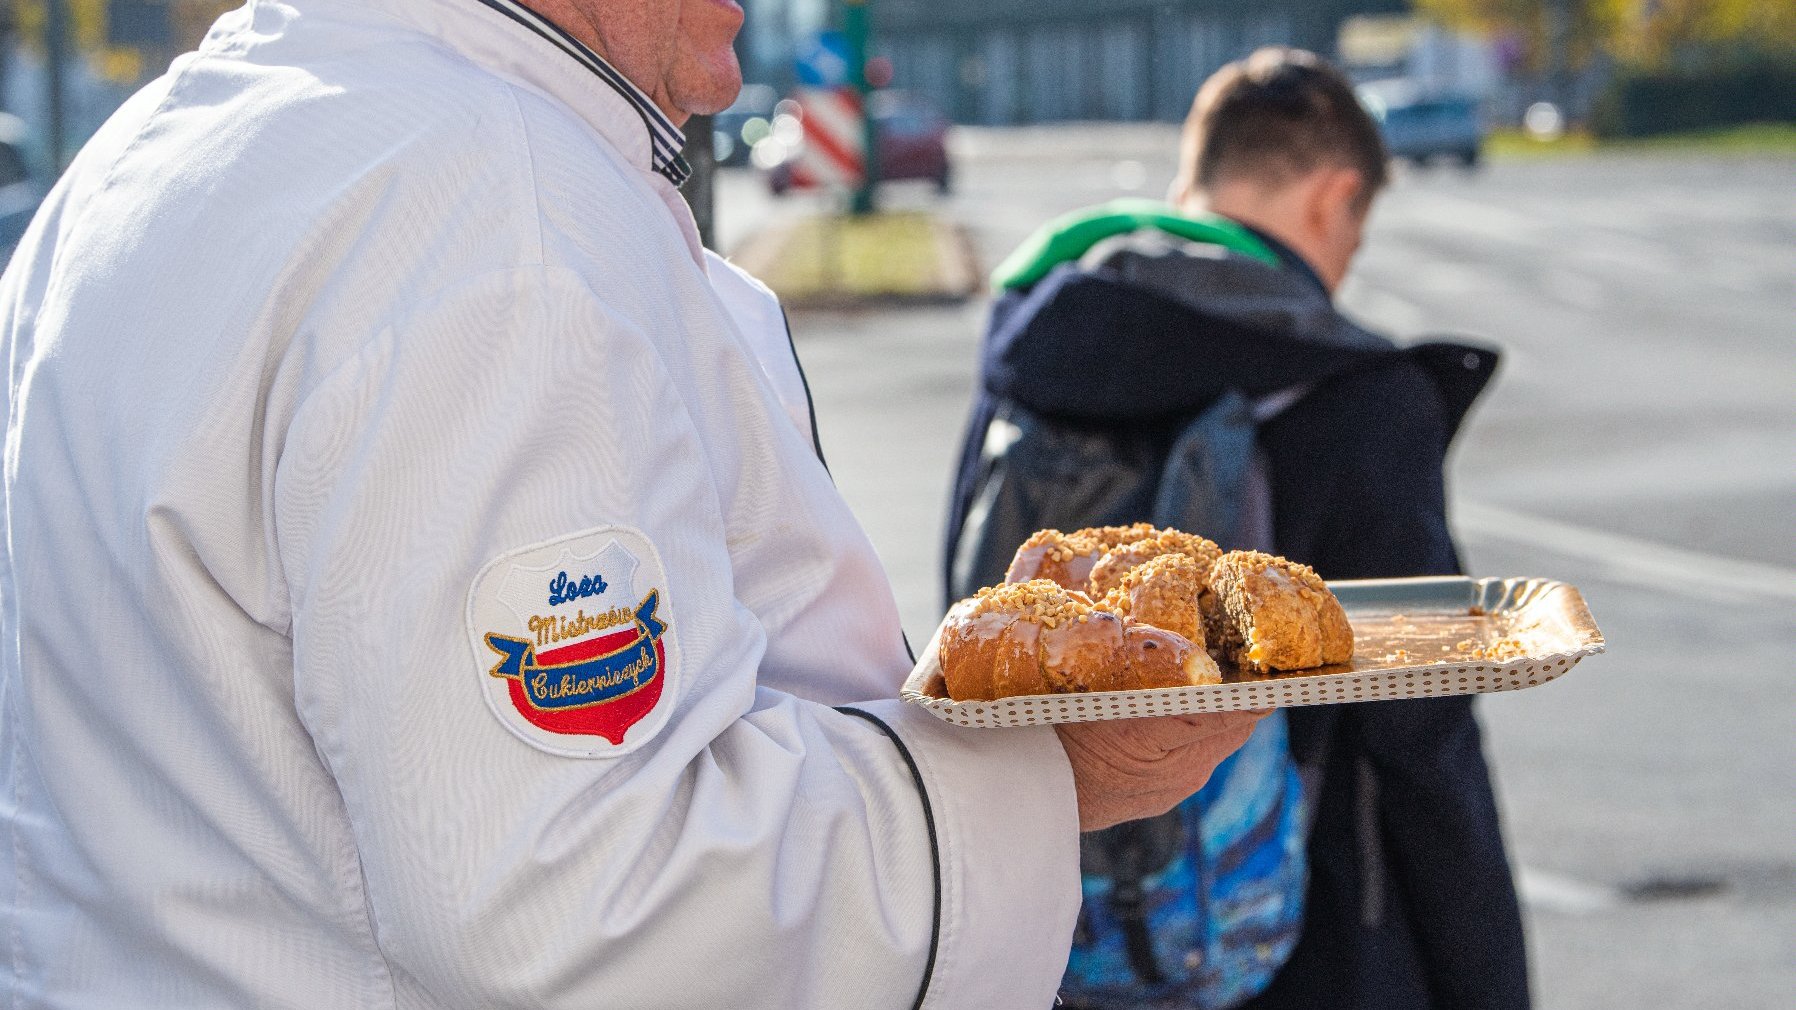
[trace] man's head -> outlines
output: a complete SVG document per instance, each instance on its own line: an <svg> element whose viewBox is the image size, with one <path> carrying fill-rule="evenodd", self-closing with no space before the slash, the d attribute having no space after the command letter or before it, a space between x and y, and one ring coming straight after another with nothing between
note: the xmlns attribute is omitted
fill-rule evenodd
<svg viewBox="0 0 1796 1010"><path fill-rule="evenodd" d="M690 116L716 113L727 107L740 91L742 80L733 42L743 23L743 10L735 0L520 0L587 44L648 95L671 120L682 125Z"/></svg>
<svg viewBox="0 0 1796 1010"><path fill-rule="evenodd" d="M1341 282L1358 247L1373 198L1388 180L1387 154L1375 122L1359 103L1349 82L1339 71L1311 52L1285 48L1265 48L1216 72L1199 90L1184 128L1180 168L1172 190L1172 200L1187 210L1207 209L1264 230L1300 253L1318 272L1331 291Z"/></svg>

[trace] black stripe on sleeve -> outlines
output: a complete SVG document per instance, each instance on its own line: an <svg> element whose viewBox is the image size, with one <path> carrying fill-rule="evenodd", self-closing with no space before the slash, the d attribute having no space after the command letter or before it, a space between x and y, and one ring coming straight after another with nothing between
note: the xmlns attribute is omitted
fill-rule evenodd
<svg viewBox="0 0 1796 1010"><path fill-rule="evenodd" d="M931 803L918 766L913 756L897 733L881 720L868 712L845 706L836 711L863 719L877 727L893 742L910 771L923 807L930 846L932 862L935 871L932 920L932 935L922 983L912 1009L921 1010L928 994L933 976L941 934L941 916L943 889L943 872L939 842Z"/></svg>
<svg viewBox="0 0 1796 1010"><path fill-rule="evenodd" d="M796 348L789 318L784 306L780 305L782 320L793 360L804 390L815 454L828 473L829 468L822 448L814 400L802 362Z"/></svg>

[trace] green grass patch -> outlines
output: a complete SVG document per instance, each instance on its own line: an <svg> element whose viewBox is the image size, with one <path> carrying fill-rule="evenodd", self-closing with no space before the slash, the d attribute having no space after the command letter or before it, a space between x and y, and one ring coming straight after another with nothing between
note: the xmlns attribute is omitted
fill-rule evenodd
<svg viewBox="0 0 1796 1010"><path fill-rule="evenodd" d="M798 221L783 237L776 254L763 267L763 280L784 300L795 304L879 299L941 297L956 293L944 289L953 270L942 260L951 250L941 231L942 226L926 213L897 212L859 217L832 215L815 216Z"/></svg>
<svg viewBox="0 0 1796 1010"><path fill-rule="evenodd" d="M1682 152L1739 155L1796 154L1796 124L1761 123L1640 138L1599 139L1582 132L1570 133L1551 141L1536 140L1522 131L1513 129L1493 131L1487 139L1486 152L1495 158L1525 158L1587 154L1595 152Z"/></svg>
<svg viewBox="0 0 1796 1010"><path fill-rule="evenodd" d="M1519 129L1492 130L1486 139L1485 154L1495 158L1526 158L1586 154L1596 149L1598 143L1589 134L1581 132L1567 133L1552 140L1540 140Z"/></svg>

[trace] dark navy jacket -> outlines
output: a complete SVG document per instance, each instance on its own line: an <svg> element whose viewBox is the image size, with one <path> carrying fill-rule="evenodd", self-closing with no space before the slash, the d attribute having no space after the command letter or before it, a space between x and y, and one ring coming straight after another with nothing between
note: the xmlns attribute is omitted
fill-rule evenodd
<svg viewBox="0 0 1796 1010"><path fill-rule="evenodd" d="M995 305L982 348L980 384L949 512L946 588L949 603L1002 577L1014 547L1037 528L1117 524L1152 518L1168 456L1197 418L1231 396L1244 405L1291 400L1271 418L1246 425L1271 485L1273 547L1331 579L1455 574L1461 567L1445 521L1444 459L1459 423L1494 371L1497 355L1483 348L1441 342L1400 349L1336 314L1309 269L1280 247L1284 270L1230 255L1126 241L1059 267L1029 289L1006 292ZM1521 1010L1529 1005L1522 927L1489 777L1469 697L1296 708L1288 712L1293 753L1320 782L1309 848L1311 869L1304 934L1287 966L1250 1008L1401 1010Z"/></svg>

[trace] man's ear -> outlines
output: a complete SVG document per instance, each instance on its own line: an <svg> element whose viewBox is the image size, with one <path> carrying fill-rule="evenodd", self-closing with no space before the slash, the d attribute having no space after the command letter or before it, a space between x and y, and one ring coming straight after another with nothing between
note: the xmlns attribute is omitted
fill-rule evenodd
<svg viewBox="0 0 1796 1010"><path fill-rule="evenodd" d="M1356 220L1359 215L1363 179L1357 170L1344 167L1328 167L1318 170L1320 177L1310 190L1309 213L1312 225L1318 227L1322 234L1331 233L1344 222Z"/></svg>
<svg viewBox="0 0 1796 1010"><path fill-rule="evenodd" d="M1305 251L1327 289L1332 293L1345 277L1362 240L1366 207L1361 203L1362 178L1355 169L1329 166L1315 170L1306 177L1300 205L1306 231L1312 241Z"/></svg>

